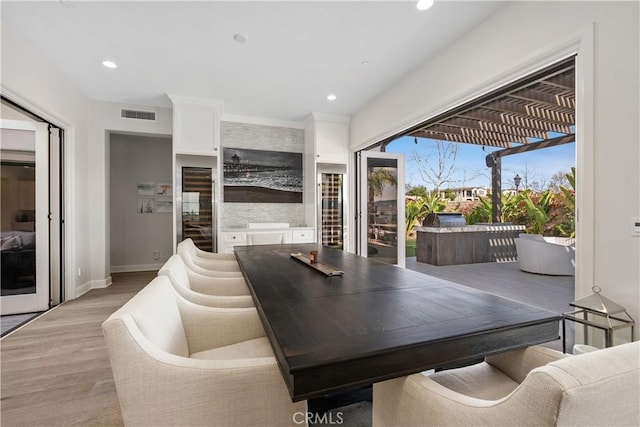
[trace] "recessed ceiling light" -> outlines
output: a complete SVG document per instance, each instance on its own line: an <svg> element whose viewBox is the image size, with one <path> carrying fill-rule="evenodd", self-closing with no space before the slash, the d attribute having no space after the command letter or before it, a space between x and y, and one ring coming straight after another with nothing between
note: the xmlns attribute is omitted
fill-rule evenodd
<svg viewBox="0 0 640 427"><path fill-rule="evenodd" d="M434 3L434 0L418 0L417 6L416 6L418 10L422 10L420 11L426 10L432 7Z"/></svg>
<svg viewBox="0 0 640 427"><path fill-rule="evenodd" d="M246 43L248 39L245 35L238 33L233 36L233 38L236 42L241 43Z"/></svg>
<svg viewBox="0 0 640 427"><path fill-rule="evenodd" d="M361 64L363 66L365 66L369 64L369 62L365 60L366 61L362 61Z"/></svg>
<svg viewBox="0 0 640 427"><path fill-rule="evenodd" d="M117 64L112 61L108 60L104 60L103 62L102 60L102 65L105 67L112 69L114 69L118 67Z"/></svg>
<svg viewBox="0 0 640 427"><path fill-rule="evenodd" d="M332 94L331 94L327 96L327 100L332 101L336 100L337 99L336 95Z"/></svg>

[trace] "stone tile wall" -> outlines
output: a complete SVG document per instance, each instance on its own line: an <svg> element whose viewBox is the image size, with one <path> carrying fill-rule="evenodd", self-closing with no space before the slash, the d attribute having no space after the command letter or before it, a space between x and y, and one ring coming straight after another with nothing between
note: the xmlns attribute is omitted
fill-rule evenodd
<svg viewBox="0 0 640 427"><path fill-rule="evenodd" d="M304 129L299 129L231 122L221 122L221 145L223 150L227 147L261 150L266 150L304 153ZM305 226L305 212L303 203L294 204L288 203L226 203L222 202L222 214L220 219L221 229L244 227L246 223L265 222L288 222L292 227L299 226ZM303 174L307 172L303 170Z"/></svg>

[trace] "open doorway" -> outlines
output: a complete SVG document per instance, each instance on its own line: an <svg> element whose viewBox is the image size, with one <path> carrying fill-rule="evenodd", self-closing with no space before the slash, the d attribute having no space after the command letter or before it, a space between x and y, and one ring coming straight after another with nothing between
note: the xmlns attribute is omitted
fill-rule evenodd
<svg viewBox="0 0 640 427"><path fill-rule="evenodd" d="M109 163L110 209L109 229L111 273L158 270L173 253L172 242L173 196L172 159L172 150L171 137L135 134L110 133L109 138L110 159Z"/></svg>
<svg viewBox="0 0 640 427"><path fill-rule="evenodd" d="M407 267L465 285L474 286L485 282L484 290L560 312L567 311L574 295L575 253L576 124L575 57L569 57L471 101L424 121L377 144L373 149L389 153L403 153L406 159L405 219ZM516 244L522 234L533 235L543 241L561 245L560 251L569 255L549 262L539 271L533 271L521 262L525 251L518 252ZM564 263L565 270L548 269L555 261Z"/></svg>

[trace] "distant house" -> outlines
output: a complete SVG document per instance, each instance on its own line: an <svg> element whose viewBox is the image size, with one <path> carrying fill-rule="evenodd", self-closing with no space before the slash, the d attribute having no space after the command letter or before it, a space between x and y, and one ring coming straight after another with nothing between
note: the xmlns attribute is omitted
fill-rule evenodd
<svg viewBox="0 0 640 427"><path fill-rule="evenodd" d="M445 190L441 190L440 195L441 198L448 198L453 201L459 202L466 201L475 201L480 199L480 197L485 197L490 193L490 189L486 187L461 187L459 188L450 188ZM455 197L451 197L452 194Z"/></svg>

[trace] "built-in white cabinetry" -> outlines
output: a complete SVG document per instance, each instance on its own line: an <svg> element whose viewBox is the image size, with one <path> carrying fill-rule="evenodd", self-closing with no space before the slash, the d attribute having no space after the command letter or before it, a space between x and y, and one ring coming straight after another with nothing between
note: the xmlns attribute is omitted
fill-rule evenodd
<svg viewBox="0 0 640 427"><path fill-rule="evenodd" d="M315 227L269 227L261 228L254 226L241 229L229 230L222 231L219 235L219 251L223 253L233 253L233 246L240 246L251 245L253 240L248 237L253 237L260 236L258 240L268 244L271 243L315 243ZM273 236L276 240L269 242L267 236Z"/></svg>
<svg viewBox="0 0 640 427"><path fill-rule="evenodd" d="M213 156L218 156L220 149L220 119L222 114L223 104L216 100L205 100L179 96L169 95L173 103L173 136L174 152L181 154Z"/></svg>
<svg viewBox="0 0 640 427"><path fill-rule="evenodd" d="M215 251L216 233L218 226L218 209L217 196L220 186L219 182L220 136L220 121L223 110L223 103L218 100L193 98L168 94L173 104L173 134L172 143L174 176L173 181L174 249L178 242L187 237L192 237L188 232L202 230L211 230L203 241L193 240L201 249ZM186 171L190 171L187 175L192 176L189 190L183 181ZM193 206L195 198L200 200L195 211L185 211L185 206ZM208 190L205 198L203 192L198 188L204 188ZM199 175L197 179L193 178L194 174ZM196 174L195 168L201 169ZM182 196L190 198L185 200Z"/></svg>
<svg viewBox="0 0 640 427"><path fill-rule="evenodd" d="M233 246L242 246L246 245L246 230L240 231L224 231L220 233L219 246L219 252L224 253L233 253Z"/></svg>
<svg viewBox="0 0 640 427"><path fill-rule="evenodd" d="M305 120L305 178L305 193L304 197L305 207L305 224L317 224L317 236L313 237L315 241L321 241L322 227L318 210L321 203L320 196L319 177L321 173L343 174L343 183L346 182L346 173L349 160L349 143L350 117L313 113ZM345 209L343 215L348 214Z"/></svg>
<svg viewBox="0 0 640 427"><path fill-rule="evenodd" d="M319 163L334 163L347 164L349 130L347 122L330 122L316 122L316 161Z"/></svg>
<svg viewBox="0 0 640 427"><path fill-rule="evenodd" d="M348 160L349 134L349 117L312 113L307 119L305 123L307 146L316 163L346 164Z"/></svg>

